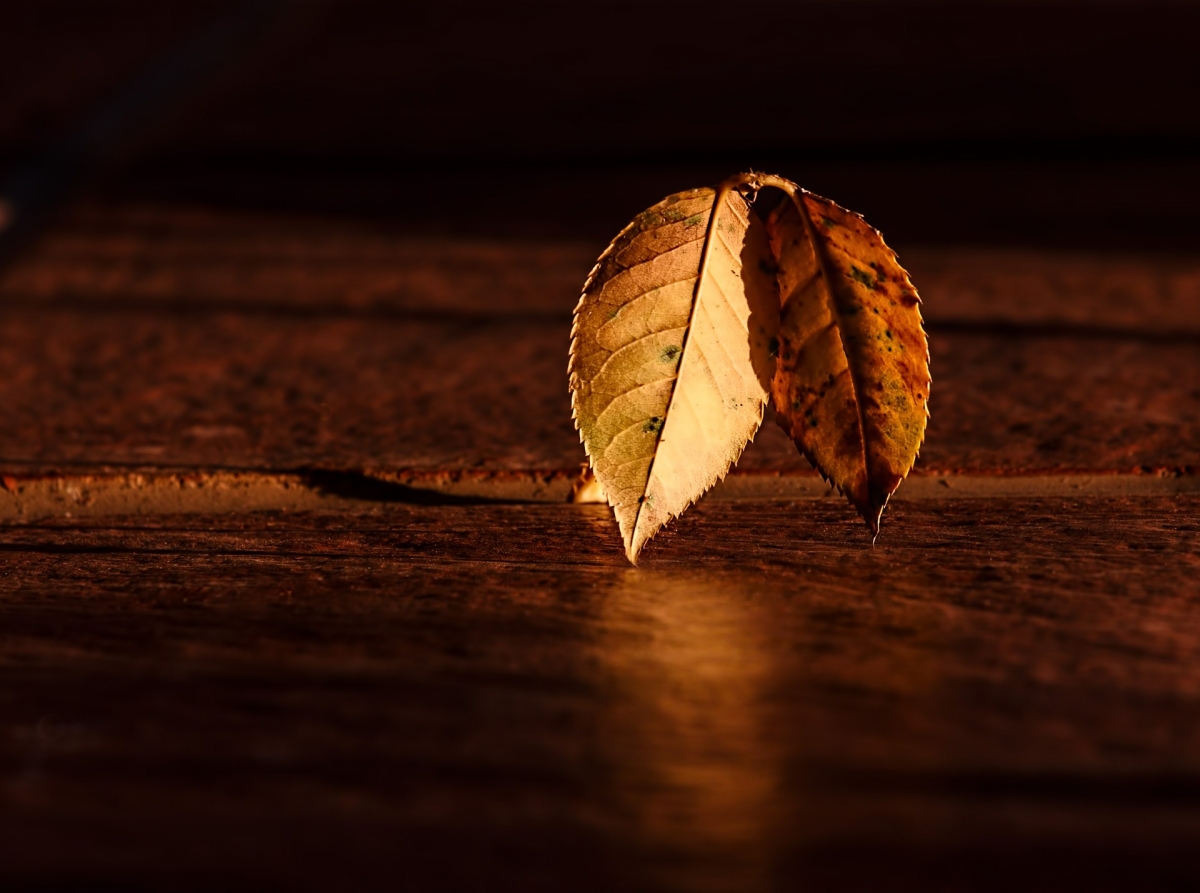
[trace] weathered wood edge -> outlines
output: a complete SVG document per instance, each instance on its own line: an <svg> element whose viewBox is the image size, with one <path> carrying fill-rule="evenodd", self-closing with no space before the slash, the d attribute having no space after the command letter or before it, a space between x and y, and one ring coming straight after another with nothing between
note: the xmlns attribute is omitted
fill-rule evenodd
<svg viewBox="0 0 1200 893"><path fill-rule="evenodd" d="M168 470L88 474L2 476L0 480L0 521L47 518L361 509L364 505L502 503L568 504L577 473L569 469L525 472L347 471L302 470L285 472ZM1002 475L915 473L900 487L895 498L903 500L937 500L1056 497L1103 498L1117 497L1148 498L1200 492L1200 475L1195 468L1106 473L1066 472ZM817 474L733 473L716 486L707 498L722 501L824 499L836 494Z"/></svg>

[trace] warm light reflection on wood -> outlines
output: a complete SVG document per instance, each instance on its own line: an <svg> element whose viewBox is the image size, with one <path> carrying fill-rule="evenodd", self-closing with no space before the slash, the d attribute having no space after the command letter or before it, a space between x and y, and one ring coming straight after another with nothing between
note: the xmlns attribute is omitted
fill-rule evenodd
<svg viewBox="0 0 1200 893"><path fill-rule="evenodd" d="M728 578L717 583L703 575L630 569L620 577L603 601L607 639L602 653L619 694L607 716L606 750L638 835L655 849L708 853L724 873L706 878L716 885L738 880L756 886L768 878L775 801L782 767L782 750L769 734L765 698L773 670L766 632L752 595ZM689 885L707 879L692 867L688 874Z"/></svg>

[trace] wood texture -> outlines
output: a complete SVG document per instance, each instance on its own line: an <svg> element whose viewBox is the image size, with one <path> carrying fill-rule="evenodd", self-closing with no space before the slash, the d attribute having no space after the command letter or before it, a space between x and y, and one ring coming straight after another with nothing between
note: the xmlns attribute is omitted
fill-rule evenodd
<svg viewBox="0 0 1200 893"><path fill-rule="evenodd" d="M841 888L922 880L939 889L1005 889L1020 878L1036 890L1086 882L1090 889L1120 889L1123 869L1149 884L1194 881L1200 770L1197 590L1200 500L895 504L888 535L873 549L841 505L702 503L648 547L642 569L630 569L603 507L388 507L372 513L51 523L0 528L4 763L0 864L8 880L150 889L169 876L186 889L268 882L297 889L367 889L389 879L485 890L500 877L536 888L769 889L802 882Z"/></svg>
<svg viewBox="0 0 1200 893"><path fill-rule="evenodd" d="M0 392L12 427L0 451L0 466L15 472L125 465L284 468L303 466L570 469L582 461L560 380L569 314L591 259L576 243L488 243L403 239L379 226L175 208L80 208L0 275ZM1200 269L1185 259L1124 256L1087 262L1077 255L915 251L913 267L930 321L932 364L940 385L931 396L930 434L917 469L985 472L1193 467L1200 420L1196 339L1200 338ZM739 463L743 469L802 470L808 465L769 422Z"/></svg>
<svg viewBox="0 0 1200 893"><path fill-rule="evenodd" d="M196 313L236 310L320 318L326 315L464 314L474 319L502 316L568 318L607 232L592 241L565 238L515 239L415 236L394 223L316 214L285 214L158 201L139 203L123 200L83 201L66 210L54 226L0 272L0 287L8 304L87 306ZM920 287L923 314L933 326L1023 327L1112 338L1142 334L1172 340L1200 339L1200 263L1191 253L1063 252L991 248L925 248L902 245L900 259Z"/></svg>
<svg viewBox="0 0 1200 893"><path fill-rule="evenodd" d="M324 319L229 312L164 314L113 309L40 310L0 308L0 394L11 431L0 447L0 468L13 472L137 465L288 469L313 465L332 468L575 469L584 458L571 422L564 372L569 323L562 321L428 322L335 315ZM932 392L929 434L917 471L960 470L983 472L1194 467L1200 426L1200 352L1193 343L1033 332L1026 336L932 329L932 367L940 385ZM792 469L808 467L790 442L768 422L738 467Z"/></svg>

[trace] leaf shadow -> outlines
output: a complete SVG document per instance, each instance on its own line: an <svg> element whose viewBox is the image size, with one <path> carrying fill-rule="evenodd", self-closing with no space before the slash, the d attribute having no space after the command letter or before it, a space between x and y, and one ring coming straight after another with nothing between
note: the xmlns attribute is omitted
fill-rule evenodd
<svg viewBox="0 0 1200 893"><path fill-rule="evenodd" d="M775 371L775 354L778 348L778 335L780 315L780 303L775 266L764 223L753 205L748 208L750 225L739 257L744 288L750 312L747 323L747 331L752 366L760 385L770 395Z"/></svg>
<svg viewBox="0 0 1200 893"><path fill-rule="evenodd" d="M451 494L407 485L396 482L379 479L360 472L325 470L315 470L302 472L305 485L319 494L357 501L425 506L473 506L511 503L515 500Z"/></svg>

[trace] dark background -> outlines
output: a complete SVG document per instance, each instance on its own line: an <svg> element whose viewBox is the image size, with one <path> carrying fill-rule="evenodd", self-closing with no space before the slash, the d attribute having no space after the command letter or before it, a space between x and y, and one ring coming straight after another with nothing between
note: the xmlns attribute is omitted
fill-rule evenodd
<svg viewBox="0 0 1200 893"><path fill-rule="evenodd" d="M1133 2L941 3L914 2L562 3L230 2L74 2L6 3L0 30L0 170L22 202L42 206L81 182L103 200L156 201L341 214L386 220L405 230L605 241L634 213L666 194L750 167L782 173L865 214L897 245L963 244L1188 250L1200 235L1200 117L1199 6L1192 3Z"/></svg>

